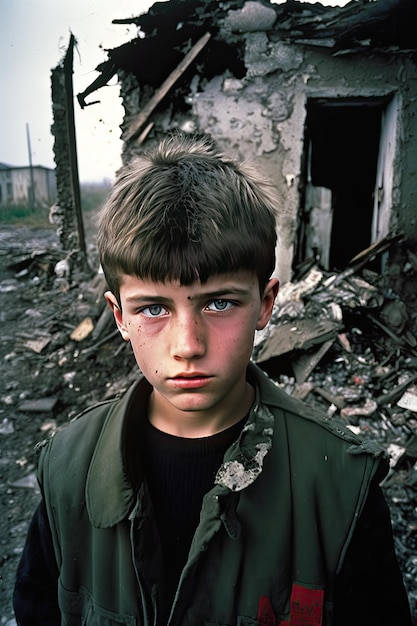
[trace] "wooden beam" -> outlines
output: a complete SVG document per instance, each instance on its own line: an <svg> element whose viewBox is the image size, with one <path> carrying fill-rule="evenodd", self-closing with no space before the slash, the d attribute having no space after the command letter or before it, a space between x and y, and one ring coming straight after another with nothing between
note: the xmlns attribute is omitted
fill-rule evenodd
<svg viewBox="0 0 417 626"><path fill-rule="evenodd" d="M156 107L197 56L210 39L211 35L208 31L196 43L163 83L157 90L130 126L125 137L125 141L129 141L137 136L143 125Z"/></svg>

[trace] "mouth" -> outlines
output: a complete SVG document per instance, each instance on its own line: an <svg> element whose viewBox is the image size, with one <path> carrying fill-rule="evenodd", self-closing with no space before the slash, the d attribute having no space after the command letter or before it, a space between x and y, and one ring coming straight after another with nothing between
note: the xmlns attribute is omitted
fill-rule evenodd
<svg viewBox="0 0 417 626"><path fill-rule="evenodd" d="M200 373L194 374L180 374L174 377L169 379L170 382L174 387L184 389L197 389L205 386L213 377Z"/></svg>

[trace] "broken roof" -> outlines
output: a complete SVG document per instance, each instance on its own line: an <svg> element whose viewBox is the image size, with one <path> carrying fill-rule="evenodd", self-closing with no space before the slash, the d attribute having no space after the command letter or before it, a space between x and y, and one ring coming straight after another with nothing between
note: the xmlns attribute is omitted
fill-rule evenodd
<svg viewBox="0 0 417 626"><path fill-rule="evenodd" d="M288 0L282 4L275 4L265 0L252 1L232 0L221 2L214 0L171 0L167 2L156 2L147 13L139 16L112 20L116 24L135 24L138 28L138 37L123 45L107 51L108 60L98 66L99 76L77 97L82 108L87 105L85 98L101 87L105 86L117 72L122 71L133 74L141 86L158 87L199 39L207 32L211 35L204 55L199 56L198 65L203 75L209 79L228 70L237 78L242 78L246 72L243 58L244 50L244 33L264 30L272 41L276 36L285 41L302 45L326 48L334 55L374 52L416 55L417 47L415 25L417 21L417 0L353 0L343 7L333 6L326 7L319 3L307 3L296 0ZM183 80L191 79L185 71Z"/></svg>

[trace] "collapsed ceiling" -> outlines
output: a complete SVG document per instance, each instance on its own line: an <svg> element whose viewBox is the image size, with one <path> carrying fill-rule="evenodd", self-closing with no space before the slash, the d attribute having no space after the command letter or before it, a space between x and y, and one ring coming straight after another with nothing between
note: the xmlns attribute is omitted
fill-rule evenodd
<svg viewBox="0 0 417 626"><path fill-rule="evenodd" d="M246 71L243 57L244 45L242 33L264 30L272 42L275 36L290 43L327 48L333 55L378 52L414 55L417 51L417 39L415 33L415 25L417 21L417 3L413 0L354 0L343 7L326 7L318 3L314 4L291 0L281 4L274 4L267 1L255 2L240 0L229 0L225 2L198 0L171 0L167 2L156 2L145 15L113 20L114 24L135 24L138 28L138 36L126 44L107 51L108 60L97 67L99 76L77 97L81 107L87 106L86 97L105 85L119 71L133 74L142 87L157 88L176 66L196 41L209 31L211 35L204 56L199 56L198 65L201 74L208 80L228 70L235 78L242 78ZM192 78L192 74L183 73L182 83L186 84Z"/></svg>

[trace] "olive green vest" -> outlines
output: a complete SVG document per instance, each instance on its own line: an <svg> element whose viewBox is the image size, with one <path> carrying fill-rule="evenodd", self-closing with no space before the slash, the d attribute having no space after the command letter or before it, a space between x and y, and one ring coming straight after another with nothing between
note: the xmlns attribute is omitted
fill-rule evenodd
<svg viewBox="0 0 417 626"><path fill-rule="evenodd" d="M200 521L179 584L167 626L245 626L271 623L288 624L290 609L298 615L298 624L332 624L333 586L373 479L380 480L387 469L381 450L365 444L337 421L315 414L312 409L286 395L252 363L248 370L257 391L255 403L238 441L230 447L217 474L215 486L204 498ZM146 401L150 385L143 378L120 400L104 403L89 410L52 438L41 451L39 476L47 507L57 561L60 570L59 599L64 625L81 624L91 626L120 624L154 626L163 585L159 542L146 482L140 481L135 493L127 478L123 459L126 415Z"/></svg>

